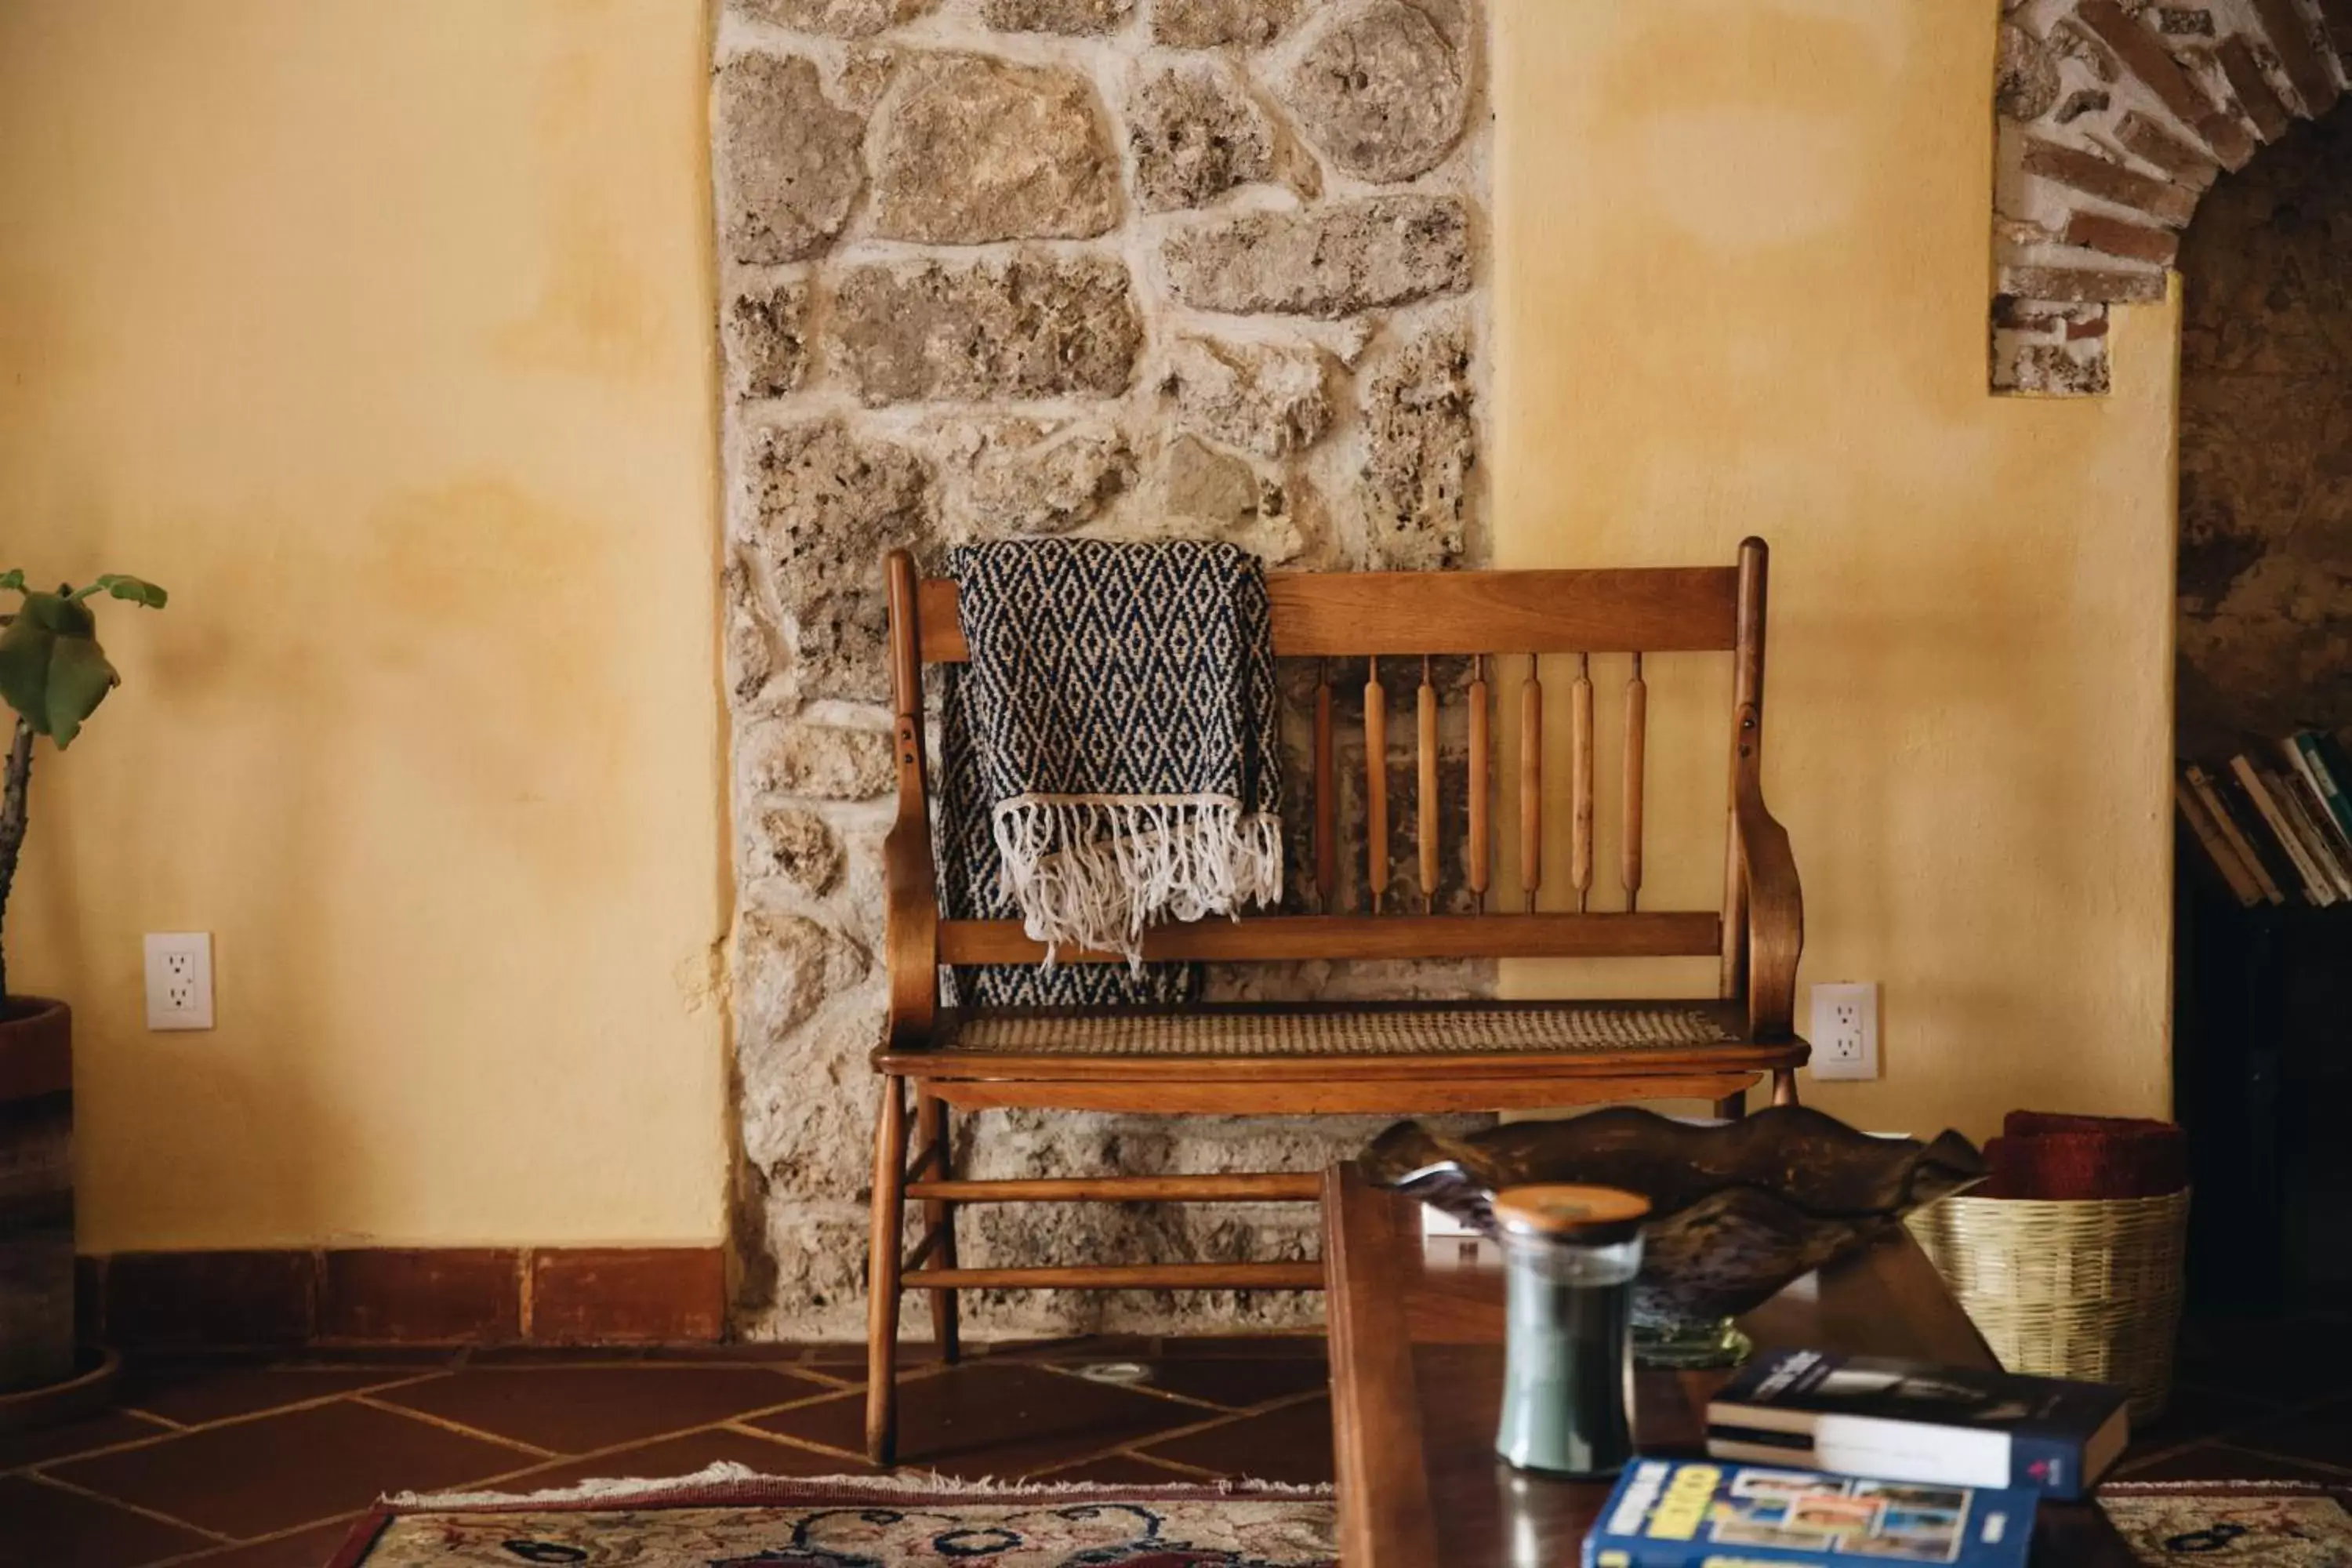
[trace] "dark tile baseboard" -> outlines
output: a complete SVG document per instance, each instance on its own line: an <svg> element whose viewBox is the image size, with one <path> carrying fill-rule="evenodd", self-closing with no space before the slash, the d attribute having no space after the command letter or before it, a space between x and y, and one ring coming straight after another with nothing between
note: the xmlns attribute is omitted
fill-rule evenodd
<svg viewBox="0 0 2352 1568"><path fill-rule="evenodd" d="M84 1337L128 1348L205 1348L387 1344L542 1344L616 1345L713 1342L723 1337L727 1286L724 1251L716 1247L349 1248L132 1252L79 1258L79 1314Z"/></svg>

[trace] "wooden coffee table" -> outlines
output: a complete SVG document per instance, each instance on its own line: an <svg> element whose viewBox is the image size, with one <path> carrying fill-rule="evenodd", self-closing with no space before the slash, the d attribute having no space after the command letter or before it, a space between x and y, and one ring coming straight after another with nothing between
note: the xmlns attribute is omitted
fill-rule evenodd
<svg viewBox="0 0 2352 1568"><path fill-rule="evenodd" d="M1563 1568L1577 1562L1583 1535L1611 1489L1610 1484L1549 1480L1514 1471L1492 1456L1503 1374L1503 1305L1499 1267L1433 1268L1423 1257L1417 1204L1368 1184L1350 1163L1328 1173L1324 1203L1341 1553L1345 1568ZM1971 1366L1998 1364L1921 1251L1900 1235L1832 1268L1801 1280L1740 1322L1760 1347L1817 1347ZM1642 1372L1636 1376L1636 1437L1644 1453L1700 1455L1706 1401L1727 1373ZM2134 1560L2095 1506L2046 1504L2040 1510L2034 1562L2074 1568L2131 1568Z"/></svg>

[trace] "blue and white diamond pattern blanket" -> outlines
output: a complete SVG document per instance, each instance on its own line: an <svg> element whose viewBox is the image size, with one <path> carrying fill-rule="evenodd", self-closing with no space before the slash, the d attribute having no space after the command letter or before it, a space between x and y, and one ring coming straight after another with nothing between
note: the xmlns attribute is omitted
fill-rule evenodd
<svg viewBox="0 0 2352 1568"><path fill-rule="evenodd" d="M961 546L950 553L971 660L947 688L943 849L951 910L978 918L1016 918L1051 953L1067 945L1123 953L1139 972L1142 931L1155 921L1193 920L1279 900L1283 882L1278 719L1266 590L1259 561L1230 544L1191 541L1136 543L1046 538Z"/></svg>

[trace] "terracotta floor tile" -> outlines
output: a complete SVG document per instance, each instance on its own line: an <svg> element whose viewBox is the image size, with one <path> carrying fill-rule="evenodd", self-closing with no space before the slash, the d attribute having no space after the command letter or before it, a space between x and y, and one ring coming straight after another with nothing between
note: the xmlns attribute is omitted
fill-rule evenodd
<svg viewBox="0 0 2352 1568"><path fill-rule="evenodd" d="M260 1536L364 1508L383 1490L445 1489L528 1466L533 1458L509 1446L467 1436L399 1413L346 1400L212 1426L143 1447L52 1465L47 1470L79 1486L241 1539Z"/></svg>
<svg viewBox="0 0 2352 1568"><path fill-rule="evenodd" d="M2215 1390L2177 1385L2162 1419L2144 1429L2136 1426L2127 1457L2134 1457L2211 1436L2282 1412L2280 1405L2269 1400Z"/></svg>
<svg viewBox="0 0 2352 1568"><path fill-rule="evenodd" d="M1160 1340L1156 1353L1162 1358L1207 1358L1265 1357L1276 1359L1328 1359L1328 1340L1320 1331L1301 1333L1217 1336L1171 1336Z"/></svg>
<svg viewBox="0 0 2352 1568"><path fill-rule="evenodd" d="M1159 1342L1154 1336L1102 1334L1034 1340L995 1341L985 1345L985 1352L992 1357L1016 1359L1099 1360L1149 1359L1158 1354Z"/></svg>
<svg viewBox="0 0 2352 1568"><path fill-rule="evenodd" d="M320 1568L331 1561L361 1516L356 1515L269 1540L226 1548L188 1560L188 1568Z"/></svg>
<svg viewBox="0 0 2352 1568"><path fill-rule="evenodd" d="M811 1347L807 1342L760 1342L661 1346L649 1352L648 1359L667 1363L713 1363L797 1364L807 1360Z"/></svg>
<svg viewBox="0 0 2352 1568"><path fill-rule="evenodd" d="M2352 1358L2330 1352L2341 1341L2341 1329L2320 1331L2289 1322L2209 1326L2200 1335L2203 1344L2185 1344L2176 1361L2176 1377L2179 1383L2229 1393L2295 1402L2352 1390Z"/></svg>
<svg viewBox="0 0 2352 1568"><path fill-rule="evenodd" d="M562 1454L581 1453L712 1424L751 1411L834 1391L835 1386L799 1376L789 1370L761 1365L667 1364L570 1367L467 1367L443 1376L384 1393L383 1401Z"/></svg>
<svg viewBox="0 0 2352 1568"><path fill-rule="evenodd" d="M267 1361L268 1365L284 1368L329 1368L346 1370L360 1368L383 1368L422 1371L454 1365L484 1352L482 1347L445 1344L423 1345L339 1345L324 1343L278 1351Z"/></svg>
<svg viewBox="0 0 2352 1568"><path fill-rule="evenodd" d="M657 1348L646 1345L576 1346L520 1344L478 1347L469 1352L462 1364L478 1367L520 1366L640 1364L659 1357Z"/></svg>
<svg viewBox="0 0 2352 1568"><path fill-rule="evenodd" d="M1149 1394L1081 1381L1037 1367L992 1360L951 1368L901 1385L899 1463L967 1479L1021 1476L1188 1424L1206 1415ZM760 1429L781 1432L855 1453L863 1449L864 1398L850 1393L750 1422Z"/></svg>
<svg viewBox="0 0 2352 1568"><path fill-rule="evenodd" d="M1159 1463L1130 1452L1124 1451L1087 1458L1070 1466L1041 1473L1038 1479L1056 1483L1091 1483L1118 1485L1174 1485L1197 1484L1203 1479L1196 1472Z"/></svg>
<svg viewBox="0 0 2352 1568"><path fill-rule="evenodd" d="M799 1477L874 1474L863 1460L818 1453L810 1449L724 1427L715 1427L592 1458L568 1460L501 1484L501 1489L523 1492L571 1486L593 1479L661 1479L687 1476L721 1460L741 1464L763 1475Z"/></svg>
<svg viewBox="0 0 2352 1568"><path fill-rule="evenodd" d="M2347 1473L2218 1444L2207 1444L2188 1448L2168 1457L2117 1471L2113 1479L2126 1481L2269 1480L2346 1482Z"/></svg>
<svg viewBox="0 0 2352 1568"><path fill-rule="evenodd" d="M2352 1397L2326 1403L2231 1430L2229 1441L2243 1447L2352 1470Z"/></svg>
<svg viewBox="0 0 2352 1568"><path fill-rule="evenodd" d="M355 1367L323 1364L289 1367L173 1360L135 1364L127 1375L121 1403L124 1407L187 1427L404 1381L430 1373L430 1367Z"/></svg>
<svg viewBox="0 0 2352 1568"><path fill-rule="evenodd" d="M811 1347L805 1363L837 1377L863 1381L866 1365L866 1349L861 1345L835 1343ZM927 1341L905 1342L897 1347L897 1364L901 1372L937 1365L940 1360L937 1345ZM988 1359L999 1353L995 1348L977 1345L965 1348L966 1362Z"/></svg>
<svg viewBox="0 0 2352 1568"><path fill-rule="evenodd" d="M1162 1442L1139 1445L1138 1451L1147 1458L1162 1458L1230 1477L1297 1484L1328 1484L1333 1479L1331 1411L1328 1398L1318 1398L1253 1415L1240 1416L1199 1432Z"/></svg>
<svg viewBox="0 0 2352 1568"><path fill-rule="evenodd" d="M1150 1377L1135 1386L1163 1391L1236 1410L1294 1395L1323 1390L1328 1387L1328 1367L1323 1361L1256 1357L1218 1359L1188 1357L1149 1361ZM1064 1371L1082 1374L1087 1366L1105 1363L1055 1363Z"/></svg>
<svg viewBox="0 0 2352 1568"><path fill-rule="evenodd" d="M121 1411L108 1411L66 1426L0 1436L0 1471L168 1434L173 1428L163 1423Z"/></svg>
<svg viewBox="0 0 2352 1568"><path fill-rule="evenodd" d="M26 1478L0 1478L0 1568L129 1568L214 1544L209 1537Z"/></svg>

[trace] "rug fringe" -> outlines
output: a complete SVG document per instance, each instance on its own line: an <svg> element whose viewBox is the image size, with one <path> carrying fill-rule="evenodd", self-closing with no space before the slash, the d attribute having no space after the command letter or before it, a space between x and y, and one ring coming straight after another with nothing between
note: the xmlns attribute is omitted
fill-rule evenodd
<svg viewBox="0 0 2352 1568"><path fill-rule="evenodd" d="M520 1505L632 1502L754 1482L832 1493L859 1493L883 1497L911 1495L1018 1499L1082 1495L1293 1498L1326 1501L1334 1496L1332 1488L1244 1479L1122 1486L1105 1483L966 1480L933 1474L809 1477L768 1475L737 1462L719 1461L689 1475L667 1479L593 1479L568 1487L525 1493L490 1491L387 1494L379 1506L406 1510L510 1508Z"/></svg>

